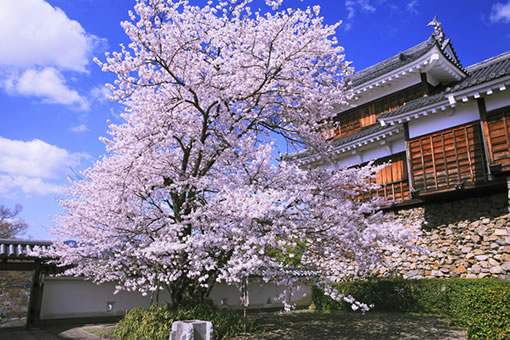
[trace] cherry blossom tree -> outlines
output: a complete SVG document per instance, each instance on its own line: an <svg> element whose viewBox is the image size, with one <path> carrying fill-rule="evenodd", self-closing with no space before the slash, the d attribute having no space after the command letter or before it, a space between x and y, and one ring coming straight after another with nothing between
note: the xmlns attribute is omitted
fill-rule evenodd
<svg viewBox="0 0 510 340"><path fill-rule="evenodd" d="M116 73L117 79L111 86L112 98L125 105L124 124L110 126L110 138L105 140L107 155L83 173L84 179L73 181L66 198L61 203L67 213L56 220L57 241L51 255L58 256L68 275L83 275L97 282L116 281L118 290L138 291L149 294L166 288L174 305L196 303L207 297L216 282L239 285L248 275L259 275L264 279L291 286L297 279L288 273L291 267L313 268L313 276L323 284L341 279L348 262L356 265L356 273L363 276L385 261L381 249L401 245L407 231L378 211L380 200L361 202L348 198L371 187L367 179L374 174L372 168L338 170L330 159L329 147L319 133L327 128L333 104L345 101L346 91L341 81L350 68L334 35L338 25L325 25L317 7L302 9L283 9L280 1L266 1L268 9L252 11L249 0L209 2L204 7L192 6L186 0L139 0L123 27L132 42L118 52L107 54L106 62L97 61L104 71ZM314 153L320 166L309 169L299 168L294 161L273 160L278 151L275 137Z"/></svg>

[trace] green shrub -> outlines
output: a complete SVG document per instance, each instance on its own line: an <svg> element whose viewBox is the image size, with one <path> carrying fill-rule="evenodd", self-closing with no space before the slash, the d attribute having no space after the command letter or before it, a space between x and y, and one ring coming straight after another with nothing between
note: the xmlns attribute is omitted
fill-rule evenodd
<svg viewBox="0 0 510 340"><path fill-rule="evenodd" d="M145 339L150 340L166 340L169 336L173 322L180 320L200 320L211 321L213 325L214 339L225 339L242 333L243 329L243 317L238 311L222 310L215 306L212 301L207 301L197 306L189 308L179 309L172 308L170 305L152 306L148 310L138 307L128 312L125 316L118 324L113 334L127 340L141 340ZM255 329L253 323L247 320L247 331Z"/></svg>
<svg viewBox="0 0 510 340"><path fill-rule="evenodd" d="M434 279L406 280L398 279L374 279L362 282L347 282L338 284L334 287L338 292L349 295L362 302L375 305L374 310L385 312L407 312L439 314L448 315L455 324L466 327L469 339L510 339L510 281L503 281L495 279ZM312 297L317 311L352 311L351 306L343 301L337 302L324 295L320 289L314 287Z"/></svg>
<svg viewBox="0 0 510 340"><path fill-rule="evenodd" d="M497 340L510 339L510 284L483 287L477 286L467 288L459 297L451 302L450 309L450 314L454 322L467 327L468 335L468 339L492 339Z"/></svg>

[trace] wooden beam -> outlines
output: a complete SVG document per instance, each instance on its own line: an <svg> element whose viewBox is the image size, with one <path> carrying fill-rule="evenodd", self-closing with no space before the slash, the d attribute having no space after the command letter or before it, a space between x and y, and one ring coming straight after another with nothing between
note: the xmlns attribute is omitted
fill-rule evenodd
<svg viewBox="0 0 510 340"><path fill-rule="evenodd" d="M475 175L473 169L475 165L471 157L470 145L469 140L467 128L467 126L465 126L464 129L464 134L466 142L466 146L470 172L471 176L471 179L474 183L475 179Z"/></svg>
<svg viewBox="0 0 510 340"><path fill-rule="evenodd" d="M446 152L446 145L445 141L444 134L441 134L442 151L443 157L443 161L445 170L446 178L447 185L451 184L450 183L448 171L448 164Z"/></svg>
<svg viewBox="0 0 510 340"><path fill-rule="evenodd" d="M420 73L422 88L423 88L424 96L428 96L430 92L430 88L427 79L427 74L425 73Z"/></svg>
<svg viewBox="0 0 510 340"><path fill-rule="evenodd" d="M494 163L491 141L487 119L487 113L485 101L483 97L477 98L477 102L480 118L480 124L482 132L483 149L486 169L489 175L489 180L492 177L490 165Z"/></svg>
<svg viewBox="0 0 510 340"><path fill-rule="evenodd" d="M28 328L35 327L39 326L40 322L40 315L43 292L44 284L44 280L47 268L42 266L41 261L37 260L35 264L35 268L33 272L32 284L30 294L29 305L28 309L26 327Z"/></svg>
<svg viewBox="0 0 510 340"><path fill-rule="evenodd" d="M435 187L436 190L438 190L438 176L436 168L436 164L435 153L433 137L432 134L429 139L431 148L431 152L433 169L433 175Z"/></svg>
<svg viewBox="0 0 510 340"><path fill-rule="evenodd" d="M403 123L404 132L405 144L406 154L405 156L407 164L408 181L409 187L409 192L410 194L413 190L414 184L414 178L411 169L412 164L411 163L411 152L409 142L410 139L409 134L409 129L408 122Z"/></svg>
<svg viewBox="0 0 510 340"><path fill-rule="evenodd" d="M0 262L0 270L17 271L30 271L34 270L35 266L35 263L31 263L29 262L25 263L17 262Z"/></svg>

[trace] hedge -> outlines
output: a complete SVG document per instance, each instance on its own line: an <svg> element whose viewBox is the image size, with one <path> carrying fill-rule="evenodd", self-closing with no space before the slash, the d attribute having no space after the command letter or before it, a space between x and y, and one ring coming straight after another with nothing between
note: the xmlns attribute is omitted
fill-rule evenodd
<svg viewBox="0 0 510 340"><path fill-rule="evenodd" d="M125 340L168 340L173 321L181 320L205 320L213 322L214 339L226 339L243 333L244 328L243 315L238 311L218 309L211 300L206 300L200 305L188 308L180 309L176 309L167 304L160 306L153 305L147 310L140 307L130 310L116 326L113 335ZM246 328L248 332L256 330L254 324L251 320L247 320Z"/></svg>
<svg viewBox="0 0 510 340"><path fill-rule="evenodd" d="M393 279L374 279L368 281L339 283L334 287L340 293L352 296L359 301L369 304L374 304L373 310L384 312L409 312L448 315L454 324L466 327L469 339L510 339L510 281L504 281L496 279L425 279L415 280ZM345 302L337 302L324 295L322 291L315 287L313 291L312 298L317 311L352 311L351 306Z"/></svg>

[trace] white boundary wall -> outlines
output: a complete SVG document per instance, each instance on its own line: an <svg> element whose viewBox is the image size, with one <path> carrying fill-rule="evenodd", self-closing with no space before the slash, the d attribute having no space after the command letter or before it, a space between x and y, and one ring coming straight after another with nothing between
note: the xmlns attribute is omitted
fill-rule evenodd
<svg viewBox="0 0 510 340"><path fill-rule="evenodd" d="M120 292L114 295L115 284L111 283L97 285L79 278L58 277L54 278L50 277L45 280L40 316L40 320L72 318L121 316L127 311L138 306L146 308L150 305L150 297L133 292ZM282 307L282 304L274 301L284 289L271 283L264 283L251 278L248 285L249 299L249 309ZM240 293L237 287L224 284L217 284L212 291L210 297L216 304L237 309L242 308L240 304ZM311 302L311 287L307 285L298 290L296 296L291 301L300 307L310 306ZM161 304L170 301L169 296L165 291L161 291L159 300Z"/></svg>

